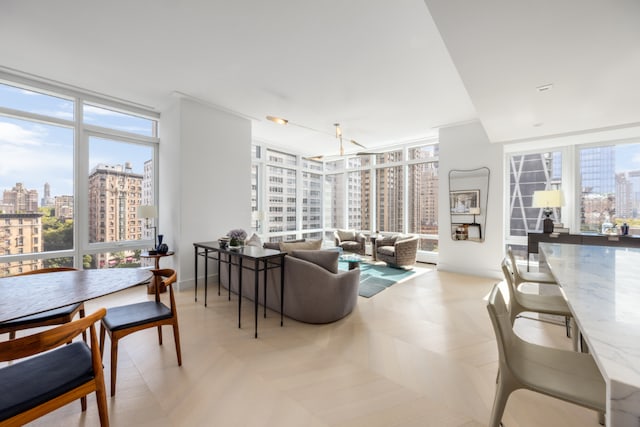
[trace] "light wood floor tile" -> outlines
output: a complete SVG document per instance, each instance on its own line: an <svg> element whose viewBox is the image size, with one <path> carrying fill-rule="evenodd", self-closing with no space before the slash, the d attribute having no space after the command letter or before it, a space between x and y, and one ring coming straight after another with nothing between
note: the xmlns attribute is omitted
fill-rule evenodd
<svg viewBox="0 0 640 427"><path fill-rule="evenodd" d="M200 426L407 427L411 426L460 427L486 427L493 401L498 354L485 299L496 280L435 271L433 266L419 264L426 272L391 287L370 299L360 298L354 312L340 321L326 325L310 325L287 319L281 328L278 313L269 310L265 320L260 307L259 338L253 339L253 304L243 300L242 329L238 329L237 297L233 294L230 302L224 290L218 297L216 287L211 287L206 309L201 286L198 303L194 302L193 289L177 291L183 366L178 368L171 329L164 328L164 344L159 347L155 330L141 331L120 341L117 395L108 399L111 426ZM505 427L598 427L595 412L528 391L517 391L508 401L504 421ZM517 319L515 328L518 334L529 341L565 349L572 348L563 327L528 319ZM97 426L98 421L95 399L91 395L87 412L82 414L77 401L31 424L39 426ZM88 311L147 299L146 291L141 287L86 303ZM109 380L110 366L107 346L104 359L105 375Z"/></svg>

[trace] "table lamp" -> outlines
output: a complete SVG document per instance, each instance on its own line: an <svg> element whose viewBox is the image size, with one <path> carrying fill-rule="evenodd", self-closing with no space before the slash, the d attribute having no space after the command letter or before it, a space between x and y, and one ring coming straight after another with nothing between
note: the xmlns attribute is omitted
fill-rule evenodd
<svg viewBox="0 0 640 427"><path fill-rule="evenodd" d="M260 226L260 222L264 221L265 217L265 215L264 211L256 210L257 211L252 211L252 220L255 221L255 227L256 231L259 231Z"/></svg>
<svg viewBox="0 0 640 427"><path fill-rule="evenodd" d="M553 221L550 217L553 212L553 208L561 207L564 203L564 199L561 190L543 190L541 191L535 191L533 195L533 200L532 207L537 208L542 208L546 217L543 222L543 233L552 233L554 228Z"/></svg>
<svg viewBox="0 0 640 427"><path fill-rule="evenodd" d="M153 228L154 230L154 244L153 249L148 251L150 255L156 254L157 240L157 228L155 225L151 227L149 225L149 218L157 218L157 207L152 205L140 205L138 208L138 217L142 219L142 218L146 219L146 229Z"/></svg>

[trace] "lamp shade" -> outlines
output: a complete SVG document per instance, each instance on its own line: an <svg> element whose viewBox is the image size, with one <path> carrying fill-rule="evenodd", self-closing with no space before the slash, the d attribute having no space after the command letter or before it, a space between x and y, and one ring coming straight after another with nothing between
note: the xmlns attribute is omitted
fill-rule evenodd
<svg viewBox="0 0 640 427"><path fill-rule="evenodd" d="M157 207L152 205L140 205L138 208L138 217L141 218L156 218L157 216Z"/></svg>
<svg viewBox="0 0 640 427"><path fill-rule="evenodd" d="M561 190L544 190L542 191L534 191L533 198L532 207L539 208L549 208L560 207L564 205L564 200L563 195Z"/></svg>

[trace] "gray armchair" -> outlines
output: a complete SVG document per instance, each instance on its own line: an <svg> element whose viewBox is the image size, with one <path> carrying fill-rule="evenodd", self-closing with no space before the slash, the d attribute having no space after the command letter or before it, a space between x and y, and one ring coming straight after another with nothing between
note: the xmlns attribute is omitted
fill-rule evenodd
<svg viewBox="0 0 640 427"><path fill-rule="evenodd" d="M365 255L365 250L366 238L363 233L358 233L354 230L335 230L334 233L334 239L336 247L340 247L345 251L355 253L361 255Z"/></svg>
<svg viewBox="0 0 640 427"><path fill-rule="evenodd" d="M419 240L419 236L403 235L389 235L376 239L376 255L378 260L383 261L393 267L401 267L412 266L416 261L417 251Z"/></svg>

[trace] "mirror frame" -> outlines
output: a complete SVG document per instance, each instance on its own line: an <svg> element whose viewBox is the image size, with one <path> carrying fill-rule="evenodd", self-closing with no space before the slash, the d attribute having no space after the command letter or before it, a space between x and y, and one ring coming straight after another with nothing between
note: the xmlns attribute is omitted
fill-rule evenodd
<svg viewBox="0 0 640 427"><path fill-rule="evenodd" d="M486 224L488 203L490 172L489 167L480 167L480 168L465 170L453 169L449 171L449 194L451 234L452 240L483 242L486 234Z"/></svg>

